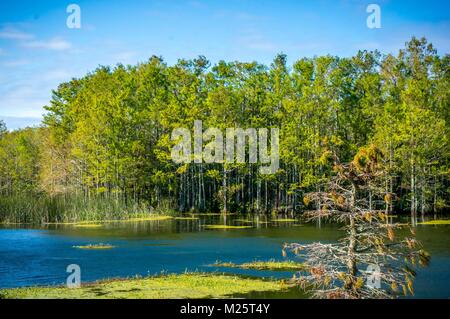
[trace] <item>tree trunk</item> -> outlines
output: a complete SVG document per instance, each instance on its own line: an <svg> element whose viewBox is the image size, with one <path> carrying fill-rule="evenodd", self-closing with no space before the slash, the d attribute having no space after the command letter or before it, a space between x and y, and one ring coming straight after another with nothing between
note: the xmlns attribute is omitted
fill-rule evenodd
<svg viewBox="0 0 450 319"><path fill-rule="evenodd" d="M223 171L223 212L226 213L227 211L227 171L224 164Z"/></svg>

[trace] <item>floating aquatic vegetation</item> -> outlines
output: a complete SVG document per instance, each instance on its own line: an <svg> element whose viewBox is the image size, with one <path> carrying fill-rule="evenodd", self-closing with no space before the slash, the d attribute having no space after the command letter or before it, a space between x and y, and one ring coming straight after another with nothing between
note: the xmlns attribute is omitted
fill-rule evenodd
<svg viewBox="0 0 450 319"><path fill-rule="evenodd" d="M432 221L420 222L417 224L426 225L450 225L450 220L430 220Z"/></svg>
<svg viewBox="0 0 450 319"><path fill-rule="evenodd" d="M99 228L103 226L102 224L75 224L72 226L76 227L81 228Z"/></svg>
<svg viewBox="0 0 450 319"><path fill-rule="evenodd" d="M161 221L173 219L173 216L163 215L156 215L152 216L146 216L129 218L119 219L92 220L86 220L75 222L56 222L46 223L43 225L65 225L79 227L99 227L103 224L110 223L121 223L134 222L157 221Z"/></svg>
<svg viewBox="0 0 450 319"><path fill-rule="evenodd" d="M285 218L287 219L273 219L272 222L296 222L296 219L289 219Z"/></svg>
<svg viewBox="0 0 450 319"><path fill-rule="evenodd" d="M166 215L158 215L154 216L143 217L124 219L113 220L109 220L101 221L105 223L120 222L136 222L155 221L161 221L173 219L174 217Z"/></svg>
<svg viewBox="0 0 450 319"><path fill-rule="evenodd" d="M217 262L211 266L219 267L247 269L264 270L278 271L301 270L305 268L304 264L292 261L280 261L271 260L267 261L255 261L247 263L239 264L235 264L231 262L225 263Z"/></svg>
<svg viewBox="0 0 450 319"><path fill-rule="evenodd" d="M91 244L85 245L73 246L73 248L82 249L103 250L104 249L112 249L116 247L114 246L109 244L105 244L99 243L101 244Z"/></svg>
<svg viewBox="0 0 450 319"><path fill-rule="evenodd" d="M241 229L252 228L252 226L242 226L224 225L205 225L205 228L210 229Z"/></svg>

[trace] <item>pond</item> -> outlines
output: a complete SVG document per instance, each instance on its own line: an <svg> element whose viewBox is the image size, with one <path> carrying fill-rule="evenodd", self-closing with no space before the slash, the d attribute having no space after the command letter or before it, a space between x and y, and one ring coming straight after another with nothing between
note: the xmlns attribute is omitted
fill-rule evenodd
<svg viewBox="0 0 450 319"><path fill-rule="evenodd" d="M163 273L178 273L188 271L223 272L270 278L290 278L293 272L283 272L263 271L233 268L219 268L212 265L218 261L225 262L242 263L254 261L283 260L281 249L284 242L299 242L304 243L317 241L328 242L337 240L342 234L337 225L322 223L310 223L304 224L287 220L280 222L255 220L251 223L241 220L242 218L228 216L226 223L233 225L250 225L252 228L234 229L208 229L205 225L224 224L223 216L201 216L197 219L174 219L155 221L107 223L99 227L48 226L44 228L21 228L3 226L0 230L0 288L7 288L40 285L56 285L65 283L67 276L66 267L71 264L80 265L82 282L91 282L96 280L109 278L153 275ZM417 237L432 256L430 266L419 269L414 285L416 298L450 298L450 225L417 225ZM301 292L291 291L283 295L271 294L250 295L245 297L302 297ZM114 249L78 249L73 247L100 243L112 245Z"/></svg>

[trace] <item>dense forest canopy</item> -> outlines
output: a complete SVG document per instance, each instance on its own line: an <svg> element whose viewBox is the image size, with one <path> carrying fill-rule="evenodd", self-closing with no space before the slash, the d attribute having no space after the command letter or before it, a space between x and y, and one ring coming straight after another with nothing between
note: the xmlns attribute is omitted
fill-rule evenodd
<svg viewBox="0 0 450 319"><path fill-rule="evenodd" d="M124 207L135 211L160 208L182 211L275 212L304 211L310 204L303 202L304 193L322 190L331 178L336 161L349 162L364 147L376 148L383 154L384 194L392 197L390 211L433 212L444 211L450 204L449 173L450 71L448 54L441 55L424 39L412 38L396 56L377 52L360 51L353 57L320 56L300 59L288 67L286 55L278 54L269 67L258 63L228 62L221 61L212 67L203 55L193 60L182 60L170 67L159 57L152 56L147 62L132 66L100 67L82 78L63 83L54 91L41 128L30 128L8 132L0 124L0 219L27 221L35 220L48 221L72 218L74 211L100 200L102 204L94 207L104 213L119 214ZM280 128L280 169L274 174L259 174L258 164L175 164L170 157L173 142L170 138L172 130L179 127L192 128L195 120L201 120L204 127L216 127L222 130L232 127ZM72 209L66 215L61 211Z"/></svg>

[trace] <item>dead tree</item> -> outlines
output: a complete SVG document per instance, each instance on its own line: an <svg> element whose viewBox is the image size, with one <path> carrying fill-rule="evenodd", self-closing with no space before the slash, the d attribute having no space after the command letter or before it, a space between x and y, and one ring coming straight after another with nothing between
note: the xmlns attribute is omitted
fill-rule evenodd
<svg viewBox="0 0 450 319"><path fill-rule="evenodd" d="M335 174L325 191L306 194L304 201L306 205L316 204L316 209L306 213L308 220L328 219L343 225L345 236L336 243L317 243L307 244L292 243L284 245L283 254L289 251L305 260L305 270L294 276L293 280L305 288L309 288L313 292L312 296L316 298L387 298L409 293L413 295L413 280L417 263L423 266L429 262L429 255L421 247L420 243L414 239L415 231L406 224L388 223L388 216L383 208L386 201L392 200L393 196L384 192L383 183L383 170L380 159L382 155L374 146L360 150L351 163L339 164L336 156L334 167ZM410 236L396 236L396 229L409 228Z"/></svg>

